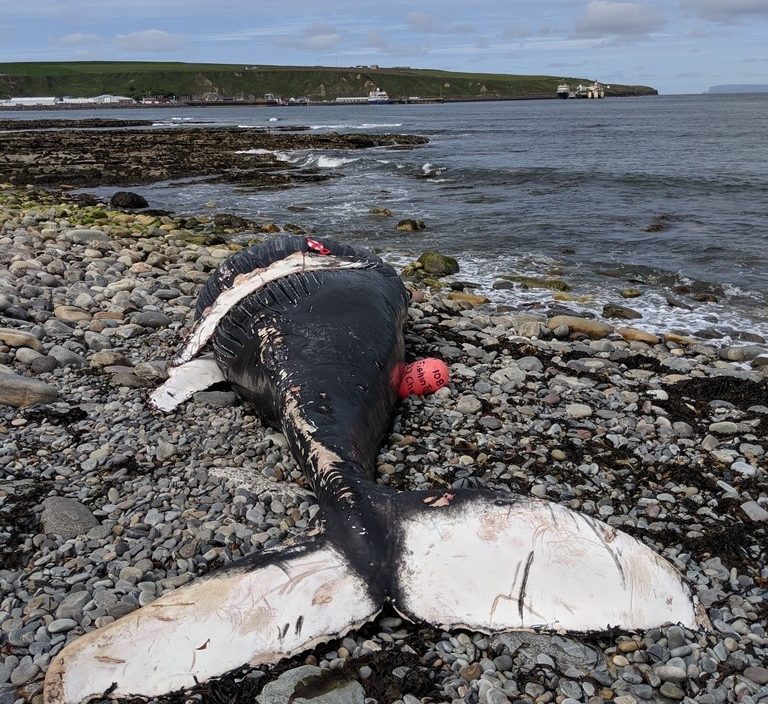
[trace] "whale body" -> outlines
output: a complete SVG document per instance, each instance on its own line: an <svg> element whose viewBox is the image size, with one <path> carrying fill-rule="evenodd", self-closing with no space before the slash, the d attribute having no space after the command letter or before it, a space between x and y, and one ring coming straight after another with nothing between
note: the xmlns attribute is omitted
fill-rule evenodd
<svg viewBox="0 0 768 704"><path fill-rule="evenodd" d="M675 622L694 629L706 623L684 580L673 566L639 541L591 517L548 502L514 494L482 490L435 490L400 492L375 483L375 456L392 420L404 358L403 327L407 318L408 294L396 272L373 255L328 239L282 237L237 253L213 274L199 296L194 326L172 364L168 381L151 396L156 407L169 412L198 389L223 379L286 435L290 450L303 469L321 507L316 519L303 535L279 547L261 551L211 573L66 646L51 662L45 679L46 704L73 704L97 697L156 696L188 687L246 664L268 665L343 635L375 617L388 600L401 615L447 629L464 628L488 633L517 629L588 632L615 627L636 631ZM207 346L213 355L200 356Z"/></svg>

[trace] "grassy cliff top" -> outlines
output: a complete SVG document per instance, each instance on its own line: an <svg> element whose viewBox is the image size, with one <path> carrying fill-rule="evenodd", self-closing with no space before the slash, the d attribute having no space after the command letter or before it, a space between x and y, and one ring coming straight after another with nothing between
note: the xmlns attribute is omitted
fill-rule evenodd
<svg viewBox="0 0 768 704"><path fill-rule="evenodd" d="M0 63L0 97L53 96L84 97L108 93L140 98L157 95L171 95L209 99L219 97L242 99L260 99L268 92L285 98L306 96L314 100L332 100L337 97L365 95L375 87L383 89L394 99L412 96L447 99L553 97L557 85L564 80L572 85L591 83L593 79L560 76L472 73L398 67L394 68L248 65L244 64L205 64L174 62L106 62L54 62ZM657 93L652 87L611 84L610 95L648 95Z"/></svg>

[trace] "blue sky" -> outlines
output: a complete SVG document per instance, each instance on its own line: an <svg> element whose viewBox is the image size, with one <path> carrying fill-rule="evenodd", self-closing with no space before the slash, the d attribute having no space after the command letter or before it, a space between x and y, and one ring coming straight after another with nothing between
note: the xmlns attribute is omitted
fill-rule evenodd
<svg viewBox="0 0 768 704"><path fill-rule="evenodd" d="M696 93L720 83L768 83L768 0L505 0L444 0L367 2L363 0L130 0L0 0L0 61L101 60L171 60L203 62L345 66L361 64L396 65L476 72L575 75L608 82L648 84L665 93Z"/></svg>

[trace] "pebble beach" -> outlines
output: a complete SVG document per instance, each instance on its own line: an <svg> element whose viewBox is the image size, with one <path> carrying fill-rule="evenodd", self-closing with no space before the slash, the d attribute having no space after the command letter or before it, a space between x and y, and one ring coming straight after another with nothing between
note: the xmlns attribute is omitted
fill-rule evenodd
<svg viewBox="0 0 768 704"><path fill-rule="evenodd" d="M699 633L671 625L641 633L614 631L590 635L448 632L405 620L390 608L364 628L270 669L247 669L154 702L384 703L417 702L643 704L647 702L756 703L768 700L768 347L759 343L720 346L664 330L651 332L556 311L558 315L534 314L496 305L461 285L426 286L417 266L405 271L414 294L406 337L408 359L437 356L449 364L452 384L431 396L404 400L378 458L378 482L400 489L483 487L546 499L592 515L650 545L684 573L712 625ZM147 394L165 379L167 364L191 319L197 293L212 271L242 245L232 243L238 224L207 214L192 218L122 209L80 195L0 184L0 704L41 704L45 667L67 642L141 607L216 567L304 532L319 509L280 433L264 423L226 387L204 391L167 416L149 407ZM273 223L263 223L253 242L281 229Z"/></svg>

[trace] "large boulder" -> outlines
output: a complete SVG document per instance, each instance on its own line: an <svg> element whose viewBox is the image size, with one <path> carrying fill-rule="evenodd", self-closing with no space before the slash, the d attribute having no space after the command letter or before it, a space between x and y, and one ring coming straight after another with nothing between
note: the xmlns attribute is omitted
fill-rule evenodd
<svg viewBox="0 0 768 704"><path fill-rule="evenodd" d="M214 216L214 226L228 229L241 230L248 229L250 225L249 221L239 216L225 213L219 213Z"/></svg>
<svg viewBox="0 0 768 704"><path fill-rule="evenodd" d="M550 318L547 322L547 327L552 330L562 327L566 328L571 332L575 332L584 334L593 339L600 339L605 337L613 332L613 327L605 323L581 317L566 315L557 315Z"/></svg>
<svg viewBox="0 0 768 704"><path fill-rule="evenodd" d="M129 191L120 191L113 194L109 201L109 205L114 208L133 209L141 209L148 208L149 204L143 196Z"/></svg>
<svg viewBox="0 0 768 704"><path fill-rule="evenodd" d="M365 704L365 690L359 682L353 679L347 680L329 677L328 672L318 667L305 665L284 672L279 678L266 684L255 700L260 704L338 704ZM301 695L306 693L306 697Z"/></svg>
<svg viewBox="0 0 768 704"><path fill-rule="evenodd" d="M9 405L15 407L23 407L38 404L48 404L57 400L58 393L55 388L41 381L22 376L11 372L0 372L0 404Z"/></svg>
<svg viewBox="0 0 768 704"><path fill-rule="evenodd" d="M608 318L631 319L638 319L643 317L640 312L625 306L612 303L606 303L603 308L603 317Z"/></svg>
<svg viewBox="0 0 768 704"><path fill-rule="evenodd" d="M55 534L67 539L73 538L86 533L100 523L88 508L75 499L64 497L49 497L43 503L43 510L41 518L41 531L47 534Z"/></svg>
<svg viewBox="0 0 768 704"><path fill-rule="evenodd" d="M418 259L418 263L420 263L424 272L434 276L443 276L455 274L459 272L459 265L456 259L436 252L429 251L423 253Z"/></svg>
<svg viewBox="0 0 768 704"><path fill-rule="evenodd" d="M409 232L417 231L426 229L425 223L421 220L405 219L398 222L396 226L397 230Z"/></svg>

